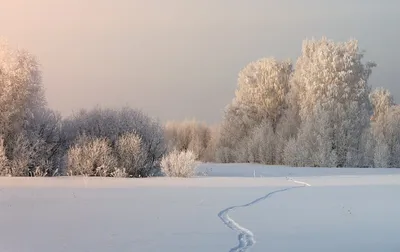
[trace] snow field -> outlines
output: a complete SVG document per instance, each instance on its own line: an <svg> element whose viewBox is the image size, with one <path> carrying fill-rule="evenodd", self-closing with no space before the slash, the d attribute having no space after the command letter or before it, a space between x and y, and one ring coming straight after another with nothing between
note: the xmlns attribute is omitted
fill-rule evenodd
<svg viewBox="0 0 400 252"><path fill-rule="evenodd" d="M209 170L208 176L188 179L158 178L138 179L72 178L0 178L0 252L63 251L94 251L98 252L165 251L283 251L400 251L400 242L397 238L399 220L400 204L397 199L400 192L400 175L397 169L335 169L272 167L253 165L226 165L204 164L199 167L199 172ZM254 170L265 177L254 177ZM293 181L309 183L310 187Z"/></svg>

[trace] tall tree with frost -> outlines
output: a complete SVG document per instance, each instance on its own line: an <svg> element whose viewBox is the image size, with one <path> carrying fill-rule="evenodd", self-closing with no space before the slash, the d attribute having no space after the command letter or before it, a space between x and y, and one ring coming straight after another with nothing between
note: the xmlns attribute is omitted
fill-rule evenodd
<svg viewBox="0 0 400 252"><path fill-rule="evenodd" d="M217 149L217 154L220 158L216 157L221 161L230 162L235 161L238 144L250 135L254 128L261 124L261 122L266 120L270 122L274 133L287 105L287 101L286 96L289 91L289 82L292 71L292 64L288 61L279 61L273 58L264 58L250 63L240 71L238 79L237 89L235 93L235 97L232 102L226 109L223 122L221 126L221 133Z"/></svg>
<svg viewBox="0 0 400 252"><path fill-rule="evenodd" d="M283 146L279 143L283 142L278 138L278 135L274 133L270 121L263 121L259 126L255 127L248 137L243 140L238 147L238 152L237 157L239 158L239 162L249 163L274 164L278 163L281 155L281 149Z"/></svg>
<svg viewBox="0 0 400 252"><path fill-rule="evenodd" d="M222 122L220 128L220 133L218 141L216 145L216 161L225 163L232 162L237 162L237 151L241 142L250 135L252 130L262 122L256 117L258 117L254 110L251 110L247 107L241 107L236 104L230 104L227 108Z"/></svg>
<svg viewBox="0 0 400 252"><path fill-rule="evenodd" d="M238 81L238 87L235 93L236 95L234 102L240 106L252 108L259 115L268 119L271 123L274 130L287 105L286 102L286 96L289 91L289 81L292 71L292 65L290 61L278 61L273 58L264 58L250 63L240 71Z"/></svg>
<svg viewBox="0 0 400 252"><path fill-rule="evenodd" d="M303 42L302 54L297 61L295 68L292 85L294 85L297 91L299 106L299 113L300 117L303 122L314 116L316 103L320 104L321 109L332 116L329 125L331 129L329 139L327 144L332 146L331 151L335 152L338 166L350 166L357 162L357 156L361 155L360 151L361 137L366 127L368 127L371 113L371 105L369 99L370 88L367 83L372 69L375 65L374 63L362 63L363 53L359 51L358 42L354 40L344 42L336 43L323 37L321 40L307 40Z"/></svg>
<svg viewBox="0 0 400 252"><path fill-rule="evenodd" d="M390 115L389 120L389 126L388 143L390 151L391 158L390 159L389 167L391 167L400 168L400 107L399 105L395 105L393 106L392 106L389 112Z"/></svg>
<svg viewBox="0 0 400 252"><path fill-rule="evenodd" d="M2 174L18 176L38 176L53 175L59 171L61 158L60 133L60 117L53 111L46 109L46 103L41 78L41 73L38 61L34 56L27 51L11 47L6 41L2 40L0 43L0 133L3 137L3 154L7 159L8 170Z"/></svg>
<svg viewBox="0 0 400 252"><path fill-rule="evenodd" d="M373 158L375 167L400 167L400 161L399 155L400 149L400 107L394 103L393 97L387 89L377 88L371 93L370 98L374 110L374 114L372 118L371 130L375 143L375 152Z"/></svg>
<svg viewBox="0 0 400 252"><path fill-rule="evenodd" d="M389 146L384 141L380 140L378 140L375 148L374 157L374 166L378 168L387 168L389 167L390 153Z"/></svg>
<svg viewBox="0 0 400 252"><path fill-rule="evenodd" d="M400 159L399 155L400 151L400 106L394 105L381 112L378 116L374 117L372 124L372 133L376 143L375 150L375 156L374 158L376 167L382 167L384 163L388 167L400 167ZM381 161L383 160L382 156L384 156L387 160L384 162ZM376 156L379 157L377 162ZM385 155L381 154L384 153Z"/></svg>
<svg viewBox="0 0 400 252"><path fill-rule="evenodd" d="M6 143L7 141L7 136L19 129L22 125L27 116L31 115L35 109L42 107L45 105L44 93L41 81L41 74L38 62L35 57L26 51L13 48L5 41L1 39L0 44L0 135L4 136Z"/></svg>
<svg viewBox="0 0 400 252"><path fill-rule="evenodd" d="M335 167L337 164L337 158L336 151L333 147L332 134L332 129L330 126L334 117L334 114L330 113L322 108L323 107L318 103L314 109L314 114L312 117L308 117L302 124L297 135L297 139L293 138L289 140L284 151L284 160L286 164L294 166L306 166L329 167Z"/></svg>

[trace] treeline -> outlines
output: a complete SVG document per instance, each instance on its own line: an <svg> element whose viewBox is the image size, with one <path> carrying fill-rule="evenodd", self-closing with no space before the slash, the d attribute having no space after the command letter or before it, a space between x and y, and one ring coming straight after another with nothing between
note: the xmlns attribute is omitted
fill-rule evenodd
<svg viewBox="0 0 400 252"><path fill-rule="evenodd" d="M331 167L400 167L400 106L396 106L390 91L380 88L373 91L367 82L376 64L362 61L365 54L359 50L357 41L334 42L324 38L320 40L307 40L303 42L302 54L295 63L268 58L264 58L250 63L239 72L236 95L226 108L222 122L214 127L192 120L163 124L140 111L131 108L113 109L96 108L91 110L83 110L66 118L47 107L41 76L41 71L37 59L27 51L13 48L4 42L0 42L0 176L40 176L73 175L127 177L144 177L161 175L176 176L190 176L194 174L195 160L206 162L229 162L275 164L296 166Z"/></svg>
<svg viewBox="0 0 400 252"><path fill-rule="evenodd" d="M1 41L0 46L0 175L7 176L41 176L74 175L122 177L144 177L161 175L176 176L187 176L193 173L195 161L195 155L191 152L168 152L164 134L164 128L160 122L137 110L125 108L115 110L111 109L96 108L91 110L82 110L67 118L62 118L58 112L52 110L47 107L42 84L40 67L36 58L27 51L16 49Z"/></svg>
<svg viewBox="0 0 400 252"><path fill-rule="evenodd" d="M212 134L210 129L201 124L192 122L173 123L168 126L167 134L170 144L180 150L189 149L197 153L199 159L205 161L213 160L224 163L233 162L247 163L280 164L292 166L329 167L400 167L400 106L395 105L389 91L381 88L372 91L368 80L376 64L372 62L362 62L364 55L359 49L357 40L336 43L323 37L319 40L307 40L303 42L302 53L295 63L288 61L280 61L273 58L264 58L250 63L240 71L234 99L226 108L223 120L218 130ZM205 151L211 155L204 155Z"/></svg>

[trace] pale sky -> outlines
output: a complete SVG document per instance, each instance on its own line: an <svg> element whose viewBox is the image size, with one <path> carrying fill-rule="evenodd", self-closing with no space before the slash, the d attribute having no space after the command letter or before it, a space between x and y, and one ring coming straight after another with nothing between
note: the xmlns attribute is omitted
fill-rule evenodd
<svg viewBox="0 0 400 252"><path fill-rule="evenodd" d="M400 89L397 81L400 38L399 28L400 22L400 1L396 0L250 0L246 1L240 0L0 0L0 35L8 39L11 44L24 48L36 55L42 64L48 105L66 115L80 108L91 108L96 105L107 107L120 107L126 105L142 109L149 114L164 120L179 120L187 118L194 118L211 123L216 123L221 119L223 108L233 99L238 71L249 62L264 57L274 56L279 59L295 59L300 54L302 39L323 36L339 41L355 38L359 40L361 48L366 50L366 59L375 61L378 65L370 80L370 85L388 87L399 103Z"/></svg>

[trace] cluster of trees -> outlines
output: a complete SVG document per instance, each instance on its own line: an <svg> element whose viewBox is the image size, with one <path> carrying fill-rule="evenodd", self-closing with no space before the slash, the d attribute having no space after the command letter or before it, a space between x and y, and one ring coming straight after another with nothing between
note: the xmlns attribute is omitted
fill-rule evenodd
<svg viewBox="0 0 400 252"><path fill-rule="evenodd" d="M163 127L158 121L149 117L140 111L128 108L116 110L96 108L89 111L83 110L67 118L62 118L59 113L53 111L47 107L42 84L39 64L36 58L26 51L13 48L3 40L0 44L0 175L7 176L42 176L69 175L138 177L150 176L159 174L161 170L161 161L167 151Z"/></svg>
<svg viewBox="0 0 400 252"><path fill-rule="evenodd" d="M301 55L295 63L268 58L264 58L250 63L240 71L234 99L227 107L221 124L214 128L196 121L169 122L164 125L140 111L129 108L115 110L98 108L81 111L67 118L62 118L59 113L48 108L46 103L39 64L36 58L27 51L13 48L4 41L0 41L0 175L21 176L85 175L94 176L144 177L163 174L173 176L192 176L195 160L206 162L247 162L267 164L282 164L294 166L337 167L400 167L400 106L396 105L389 91L382 88L372 90L367 82L376 64L362 61L365 54L359 50L357 41L336 42L323 38L304 41Z"/></svg>
<svg viewBox="0 0 400 252"><path fill-rule="evenodd" d="M181 122L173 121L167 122L164 127L166 142L167 140L168 151L176 151L183 152L190 151L194 155L196 160L199 160L203 162L211 162L215 161L215 149L218 139L218 127L211 127L204 123L199 122L193 119L194 120L186 120Z"/></svg>
<svg viewBox="0 0 400 252"><path fill-rule="evenodd" d="M367 83L375 63L362 61L364 53L359 50L358 42L354 40L339 43L323 38L319 40L307 40L303 42L302 54L294 65L288 61L279 61L273 58L264 58L249 64L239 73L238 86L234 99L227 107L220 130L219 140L216 147L216 159L220 162L252 162L268 164L282 164L294 166L331 167L400 167L400 109L394 103L389 91L381 88L374 90Z"/></svg>
<svg viewBox="0 0 400 252"><path fill-rule="evenodd" d="M319 40L304 40L302 48L302 53L295 63L288 61L280 61L274 58L263 58L250 63L239 72L237 88L234 99L226 108L223 120L218 130L211 131L207 126L194 122L168 123L166 137L173 148L193 151L200 160L227 163L237 162L242 163L282 164L292 166L335 167L400 167L400 106L395 105L393 97L388 90L381 88L373 90L367 82L376 64L372 62L363 62L364 52L360 51L357 41L337 42L323 38ZM204 149L211 155L204 158Z"/></svg>

